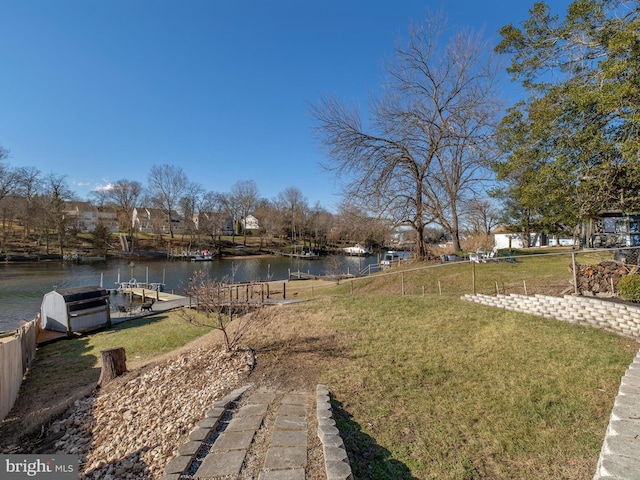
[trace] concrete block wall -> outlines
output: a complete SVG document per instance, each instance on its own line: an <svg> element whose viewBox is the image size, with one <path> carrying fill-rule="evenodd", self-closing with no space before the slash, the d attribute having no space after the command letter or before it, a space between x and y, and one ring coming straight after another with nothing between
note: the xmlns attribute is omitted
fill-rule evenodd
<svg viewBox="0 0 640 480"><path fill-rule="evenodd" d="M461 298L477 303L540 316L582 325L599 328L618 334L640 340L640 306L624 304L602 300L594 297L587 297L568 295L561 297L556 297L541 295L528 296L519 294L501 295L496 296L479 294L475 295L467 294Z"/></svg>
<svg viewBox="0 0 640 480"><path fill-rule="evenodd" d="M563 297L554 297L541 295L529 296L517 294L492 296L483 294L473 295L468 294L461 297L465 300L486 305L517 311L591 327L599 328L625 336L640 340L640 306L622 304L603 300L597 298L567 295ZM593 480L619 479L628 480L640 478L640 350L623 377L612 411Z"/></svg>

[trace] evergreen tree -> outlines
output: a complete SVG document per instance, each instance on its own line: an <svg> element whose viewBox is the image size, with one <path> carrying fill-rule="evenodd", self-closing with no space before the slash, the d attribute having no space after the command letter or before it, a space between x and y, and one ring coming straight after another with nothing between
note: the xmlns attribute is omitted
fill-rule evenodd
<svg viewBox="0 0 640 480"><path fill-rule="evenodd" d="M523 224L536 217L541 227L548 233L577 226L581 221L606 209L619 209L626 212L640 211L640 186L637 181L640 170L639 154L640 114L640 3L636 1L576 0L568 8L564 20L552 15L548 5L541 2L535 3L528 19L519 27L508 25L501 29L502 40L495 50L512 56L509 71L529 93L529 97L511 108L503 119L499 131L500 146L507 155L495 167L499 179L505 182L502 193L519 206L513 210L527 213L520 218Z"/></svg>

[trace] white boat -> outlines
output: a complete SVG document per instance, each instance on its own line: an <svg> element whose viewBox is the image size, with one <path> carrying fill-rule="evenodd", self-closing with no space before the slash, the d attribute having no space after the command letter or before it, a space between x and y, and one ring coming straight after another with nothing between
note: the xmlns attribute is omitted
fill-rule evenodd
<svg viewBox="0 0 640 480"><path fill-rule="evenodd" d="M399 262L400 258L398 251L390 250L385 253L385 254L383 258L380 263L383 267L387 267L393 265L391 264L395 263Z"/></svg>
<svg viewBox="0 0 640 480"><path fill-rule="evenodd" d="M191 261L212 261L213 259L213 255L209 250L205 250L200 253L197 253L195 256L191 257Z"/></svg>
<svg viewBox="0 0 640 480"><path fill-rule="evenodd" d="M212 261L213 259L213 255L211 254L198 254L200 255L195 255L195 256L191 258L191 261L197 262L202 261Z"/></svg>
<svg viewBox="0 0 640 480"><path fill-rule="evenodd" d="M347 255L360 256L365 256L370 254L370 251L366 248L357 243L355 246L342 248L344 249L343 250Z"/></svg>

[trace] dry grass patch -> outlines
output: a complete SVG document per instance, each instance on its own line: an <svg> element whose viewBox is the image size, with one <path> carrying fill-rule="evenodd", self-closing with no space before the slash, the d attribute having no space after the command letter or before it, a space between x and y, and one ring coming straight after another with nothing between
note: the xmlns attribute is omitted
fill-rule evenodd
<svg viewBox="0 0 640 480"><path fill-rule="evenodd" d="M246 344L256 351L256 367L250 378L254 382L283 390L304 390L313 392L322 375L325 371L340 367L347 354L348 336L333 326L331 317L325 310L326 302L330 302L330 297L319 297L314 301L288 306L273 307L277 312L266 329L255 329L246 336Z"/></svg>

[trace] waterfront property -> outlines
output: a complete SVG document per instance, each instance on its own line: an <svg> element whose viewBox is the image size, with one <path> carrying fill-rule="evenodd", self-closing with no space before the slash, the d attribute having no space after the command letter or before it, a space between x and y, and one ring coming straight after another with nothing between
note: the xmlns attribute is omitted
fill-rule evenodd
<svg viewBox="0 0 640 480"><path fill-rule="evenodd" d="M110 259L106 262L87 263L65 262L0 263L0 303L3 307L0 313L0 330L10 331L16 328L22 320L29 321L39 312L44 294L54 289L71 288L97 284L108 290L116 290L124 283L132 283L134 279L137 286L152 291L159 285L162 291L181 294L195 272L205 270L210 278L232 282L245 282L287 280L291 271L302 271L318 277L330 274L341 274L356 273L379 261L378 256L354 257L345 255L333 256L321 256L317 259L264 255L239 258L224 258L216 257L207 262L178 261L171 259L152 259L129 257ZM111 296L114 304L117 297Z"/></svg>

